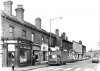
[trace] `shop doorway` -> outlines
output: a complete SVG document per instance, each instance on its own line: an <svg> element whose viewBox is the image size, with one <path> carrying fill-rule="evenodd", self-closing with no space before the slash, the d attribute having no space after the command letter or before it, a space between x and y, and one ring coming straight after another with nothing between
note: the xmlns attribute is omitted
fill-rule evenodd
<svg viewBox="0 0 100 71"><path fill-rule="evenodd" d="M8 51L8 67L11 66L12 66L12 62L14 61L14 57L15 53L14 51L10 51L9 53Z"/></svg>
<svg viewBox="0 0 100 71"><path fill-rule="evenodd" d="M45 58L46 54L45 56L45 51L43 51L43 61L47 60Z"/></svg>
<svg viewBox="0 0 100 71"><path fill-rule="evenodd" d="M33 54L32 59L33 59L32 62L33 60L32 65L35 65L36 62L38 62L38 55L39 51L37 51L33 50L32 56Z"/></svg>

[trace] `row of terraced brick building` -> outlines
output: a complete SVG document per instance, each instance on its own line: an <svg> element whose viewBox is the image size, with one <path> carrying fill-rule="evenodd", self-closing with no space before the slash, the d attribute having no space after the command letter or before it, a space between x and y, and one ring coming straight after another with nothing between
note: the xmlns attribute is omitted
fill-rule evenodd
<svg viewBox="0 0 100 71"><path fill-rule="evenodd" d="M64 31L60 37L59 33L59 29L57 29L55 30L55 34L53 33L52 32L50 37L50 32L48 32L45 30L41 28L41 18L36 18L35 21L35 25L33 25L30 23L24 20L24 12L23 5L17 5L19 6L15 9L16 13L16 16L12 15L12 6L13 2L11 1L7 1L3 3L4 5L4 11L1 10L1 28L1 46L2 53L1 51L2 59L2 64L3 68L5 65L6 67L11 66L12 62L12 58L14 58L14 63L16 67L19 67L25 65L32 65L34 55L36 59L35 61L39 63L46 62L48 61L48 52L52 46L52 48L57 48L59 50L67 50L71 59L71 57L73 58L77 57L80 58L85 56L86 50L86 46L82 45L82 42L79 43L75 41L72 42L68 40L68 36L67 38L65 33ZM51 42L50 40L51 38ZM80 47L77 47L78 46ZM75 55L76 53L76 56Z"/></svg>

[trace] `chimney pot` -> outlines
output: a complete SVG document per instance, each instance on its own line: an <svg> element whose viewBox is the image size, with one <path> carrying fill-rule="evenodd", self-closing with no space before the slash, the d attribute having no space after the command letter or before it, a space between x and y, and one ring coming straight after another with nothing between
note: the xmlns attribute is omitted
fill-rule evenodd
<svg viewBox="0 0 100 71"><path fill-rule="evenodd" d="M18 8L23 8L23 5L19 4L21 5L17 5Z"/></svg>
<svg viewBox="0 0 100 71"><path fill-rule="evenodd" d="M21 4L16 6L18 7L15 9L16 13L16 15L19 19L23 20L24 18L24 12L23 5Z"/></svg>

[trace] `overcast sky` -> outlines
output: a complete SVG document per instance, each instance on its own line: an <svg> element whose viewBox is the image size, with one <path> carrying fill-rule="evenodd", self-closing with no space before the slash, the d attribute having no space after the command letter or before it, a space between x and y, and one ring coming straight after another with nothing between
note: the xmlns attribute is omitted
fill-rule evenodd
<svg viewBox="0 0 100 71"><path fill-rule="evenodd" d="M78 40L82 40L82 42L85 46L86 44L87 50L88 50L92 48L93 49L98 49L99 35L99 0L12 0L13 2L13 15L15 15L15 8L16 8L18 4L23 4L23 8L25 9L24 16L24 20L25 20L33 24L35 24L35 21L34 21L36 17L40 17L42 20L42 29L44 29L48 31L49 33L50 29L50 22L49 20L54 18L63 17L62 19L57 19L52 21L51 24L51 30L54 34L55 33L55 29L58 28L60 32L60 36L61 34L61 33L65 32L68 37L68 38L70 41L74 40L78 42L80 41ZM1 4L0 9L4 10L3 9L3 2L7 0L0 0L0 6Z"/></svg>

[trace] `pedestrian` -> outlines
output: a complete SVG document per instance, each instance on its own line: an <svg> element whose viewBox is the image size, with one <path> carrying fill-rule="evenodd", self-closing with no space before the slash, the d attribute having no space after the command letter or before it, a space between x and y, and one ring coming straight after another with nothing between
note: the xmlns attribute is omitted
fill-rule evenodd
<svg viewBox="0 0 100 71"><path fill-rule="evenodd" d="M12 71L14 71L14 56L12 56Z"/></svg>
<svg viewBox="0 0 100 71"><path fill-rule="evenodd" d="M14 63L12 61L12 71L14 71Z"/></svg>
<svg viewBox="0 0 100 71"><path fill-rule="evenodd" d="M35 56L33 56L33 60L32 65L35 65Z"/></svg>

